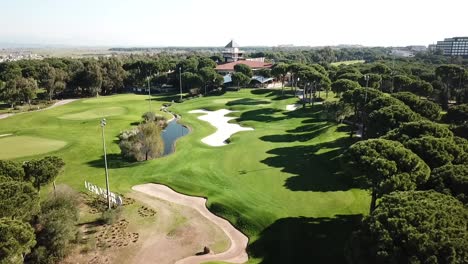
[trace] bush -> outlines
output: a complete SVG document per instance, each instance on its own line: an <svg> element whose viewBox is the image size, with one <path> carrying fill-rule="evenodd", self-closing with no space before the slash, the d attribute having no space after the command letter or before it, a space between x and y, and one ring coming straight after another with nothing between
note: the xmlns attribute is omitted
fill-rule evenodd
<svg viewBox="0 0 468 264"><path fill-rule="evenodd" d="M117 208L109 210L105 210L102 214L100 218L100 222L104 224L112 224L116 222L120 219L122 212L122 207L117 207Z"/></svg>
<svg viewBox="0 0 468 264"><path fill-rule="evenodd" d="M122 132L119 136L120 140L119 145L123 157L127 159L132 160L140 161L152 159L162 156L164 149L164 142L161 135L162 129L159 125L154 122L149 122L141 124L136 128L126 131Z"/></svg>
<svg viewBox="0 0 468 264"><path fill-rule="evenodd" d="M37 226L36 237L38 243L32 254L28 256L28 260L33 263L55 263L66 256L70 249L72 241L76 240L76 234L78 231L77 225L79 213L78 208L79 201L78 194L68 187L60 186L57 191L55 198L49 198L41 205L41 212L38 216L36 226Z"/></svg>

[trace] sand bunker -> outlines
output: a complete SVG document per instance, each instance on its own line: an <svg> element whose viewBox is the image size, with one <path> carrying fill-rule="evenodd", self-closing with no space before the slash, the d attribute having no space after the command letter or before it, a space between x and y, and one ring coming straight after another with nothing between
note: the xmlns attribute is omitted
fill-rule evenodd
<svg viewBox="0 0 468 264"><path fill-rule="evenodd" d="M246 249L248 242L248 238L242 233L233 227L230 222L211 213L206 206L206 199L201 197L194 197L178 193L164 185L158 184L144 184L131 187L133 190L174 203L193 208L203 216L223 230L228 237L231 243L230 247L223 253L192 256L176 261L175 264L196 264L211 261L220 261L234 263L244 263L248 261L248 256Z"/></svg>
<svg viewBox="0 0 468 264"><path fill-rule="evenodd" d="M242 131L246 131L253 130L253 128L245 127L241 127L240 125L228 123L228 121L237 118L235 117L228 117L224 116L234 111L222 109L215 111L199 110L193 110L189 112L195 114L200 113L206 115L199 116L198 119L208 122L212 125L217 128L216 132L202 139L202 142L208 145L213 146L223 146L227 144L226 140L230 138L230 136L238 132Z"/></svg>
<svg viewBox="0 0 468 264"><path fill-rule="evenodd" d="M291 105L287 105L286 108L287 111L293 111L300 107L302 105L298 104L289 104Z"/></svg>

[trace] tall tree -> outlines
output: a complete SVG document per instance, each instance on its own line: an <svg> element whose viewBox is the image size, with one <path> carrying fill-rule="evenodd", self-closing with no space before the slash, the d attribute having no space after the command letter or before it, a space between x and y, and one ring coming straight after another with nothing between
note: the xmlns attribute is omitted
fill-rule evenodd
<svg viewBox="0 0 468 264"><path fill-rule="evenodd" d="M231 75L231 77L233 82L236 83L239 88L245 86L249 84L251 80L251 78L243 73L239 72L236 72Z"/></svg>
<svg viewBox="0 0 468 264"><path fill-rule="evenodd" d="M441 65L436 68L435 73L436 77L441 81L443 85L443 89L444 99L442 103L442 108L447 109L448 107L448 102L452 95L456 86L459 82L461 76L459 75L463 74L464 70L457 65Z"/></svg>
<svg viewBox="0 0 468 264"><path fill-rule="evenodd" d="M281 81L282 94L284 94L284 86L285 78L288 72L288 65L284 63L279 63L275 65L274 65L271 71L271 73L276 79Z"/></svg>
<svg viewBox="0 0 468 264"><path fill-rule="evenodd" d="M39 77L39 86L45 89L47 92L49 96L49 101L53 100L52 99L53 92L55 87L56 77L56 72L55 68L52 67L47 64L42 67L41 66Z"/></svg>
<svg viewBox="0 0 468 264"><path fill-rule="evenodd" d="M18 89L20 97L24 102L28 103L29 107L31 107L31 100L35 99L37 97L37 93L38 87L36 80L35 80L31 78L19 78L17 79L16 80L16 89Z"/></svg>
<svg viewBox="0 0 468 264"><path fill-rule="evenodd" d="M5 160L0 160L0 175L2 175L12 179L12 180L19 181L25 180L24 179L25 174L22 166L21 163L13 161Z"/></svg>
<svg viewBox="0 0 468 264"><path fill-rule="evenodd" d="M63 160L57 157L46 157L39 160L33 160L25 162L23 166L24 167L25 175L26 179L29 179L37 189L39 192L40 187L51 182L55 180L55 179L61 171L64 164Z"/></svg>
<svg viewBox="0 0 468 264"><path fill-rule="evenodd" d="M353 234L349 244L348 258L351 263L369 264L376 263L465 263L468 256L468 212L459 201L450 196L432 191L411 191L407 192L397 192L384 196L375 211L365 217L359 230Z"/></svg>
<svg viewBox="0 0 468 264"><path fill-rule="evenodd" d="M439 105L433 102L426 100L421 99L413 93L409 92L398 92L391 95L404 103L414 111L422 116L427 118L431 120L440 120L440 114L442 110Z"/></svg>
<svg viewBox="0 0 468 264"><path fill-rule="evenodd" d="M373 138L382 136L389 131L398 127L403 123L416 121L421 120L421 117L410 109L410 108L404 105L394 105L385 107L370 113L367 119L367 129L365 132L367 136Z"/></svg>
<svg viewBox="0 0 468 264"><path fill-rule="evenodd" d="M444 121L448 122L448 123L460 125L468 123L468 104L463 104L455 106L449 108L444 118Z"/></svg>
<svg viewBox="0 0 468 264"><path fill-rule="evenodd" d="M34 229L27 223L22 222L17 220L5 218L0 218L0 263L23 263L24 256L29 253L31 249L36 243Z"/></svg>
<svg viewBox="0 0 468 264"><path fill-rule="evenodd" d="M370 212L374 211L377 199L393 191L414 190L426 182L430 174L430 170L423 160L411 151L407 149L400 143L383 139L371 139L369 140L361 141L354 144L344 153L343 158L345 163L345 167L358 181L364 188L370 189L371 193L371 199Z"/></svg>
<svg viewBox="0 0 468 264"><path fill-rule="evenodd" d="M6 181L5 182L0 182L0 217L7 217L13 219L25 220L29 220L31 216L37 213L39 204L39 198L38 193L29 182Z"/></svg>
<svg viewBox="0 0 468 264"><path fill-rule="evenodd" d="M333 92L337 94L339 96L343 93L347 91L352 90L359 88L361 88L360 84L358 82L352 81L348 79L339 79L337 80L331 84L331 88Z"/></svg>
<svg viewBox="0 0 468 264"><path fill-rule="evenodd" d="M427 188L433 189L439 192L453 196L465 204L468 204L468 164L461 164L457 165L450 164L434 169L431 173L431 175L426 185Z"/></svg>
<svg viewBox="0 0 468 264"><path fill-rule="evenodd" d="M430 136L422 136L424 137L409 139L404 145L415 153L424 160L426 164L433 169L448 164L459 164L468 163L468 153L465 153L463 147L456 144L452 138L437 138Z"/></svg>
<svg viewBox="0 0 468 264"><path fill-rule="evenodd" d="M240 64L236 64L234 67L235 72L244 74L250 78L254 75L253 74L252 70L249 66L245 64L239 63Z"/></svg>
<svg viewBox="0 0 468 264"><path fill-rule="evenodd" d="M399 142L403 144L409 140L426 136L430 136L438 138L453 138L453 134L447 126L429 121L425 120L410 122L402 124L397 128L388 132L383 138Z"/></svg>

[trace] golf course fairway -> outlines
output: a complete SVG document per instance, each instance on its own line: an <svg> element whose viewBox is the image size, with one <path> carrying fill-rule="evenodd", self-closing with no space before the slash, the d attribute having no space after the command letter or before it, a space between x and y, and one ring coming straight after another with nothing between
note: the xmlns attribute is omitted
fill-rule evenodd
<svg viewBox="0 0 468 264"><path fill-rule="evenodd" d="M361 217L367 212L370 199L368 192L352 186L349 177L342 173L338 156L354 141L349 138L347 125L339 125L325 120L322 105L308 106L291 111L287 106L298 102L293 96L281 96L281 90L253 89L243 89L236 92L228 92L218 96L202 97L172 104L168 109L182 117L179 122L189 127L192 132L177 141L174 153L165 157L145 162L127 162L121 158L117 138L120 132L133 126L149 108L147 95L126 94L79 100L47 111L23 114L0 120L0 134L15 134L0 139L1 158L21 161L45 156L46 151L62 157L66 164L64 171L55 182L66 184L80 191L84 191L84 180L100 186L105 186L100 117L106 117L105 137L108 149L109 177L111 191L123 194L130 193L133 186L148 183L158 183L166 185L178 192L193 196L207 197L207 205L211 212L228 220L250 238L247 250L249 257L248 263L344 263L344 245ZM218 130L189 111L198 109L212 111L223 109L234 111L228 115L237 118L229 121L254 130L233 134L229 139L229 144L216 148L200 141ZM41 145L27 147L35 150L26 155L5 155L5 146L26 145L35 139L47 139L62 143L48 143L52 148ZM169 114L159 111L163 103L169 103L177 99L179 95L163 94L152 97L151 110L170 118Z"/></svg>

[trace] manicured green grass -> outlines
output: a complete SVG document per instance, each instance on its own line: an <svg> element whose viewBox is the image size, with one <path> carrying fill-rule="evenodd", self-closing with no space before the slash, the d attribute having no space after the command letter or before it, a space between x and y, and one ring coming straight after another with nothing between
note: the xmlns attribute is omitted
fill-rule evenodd
<svg viewBox="0 0 468 264"><path fill-rule="evenodd" d="M7 136L5 137L0 137L0 159L13 159L21 157L31 156L50 152L58 150L64 147L67 143L64 141L36 137L30 136Z"/></svg>
<svg viewBox="0 0 468 264"><path fill-rule="evenodd" d="M104 187L105 183L102 152L101 131L98 119L66 120L63 116L91 111L101 108L121 107L126 109L125 113L107 117L106 136L108 151L110 186L113 191L127 193L133 185L149 182L163 183L183 193L208 197L208 205L212 211L228 219L250 237L249 249L250 263L257 263L264 259L266 263L344 263L343 250L345 241L361 215L367 212L370 198L367 192L353 187L347 175L341 174L338 157L352 141L348 138L346 125L338 126L323 120L322 105L317 105L290 112L285 111L286 105L296 103L297 99L289 95L281 96L281 91L261 89L255 90L246 89L238 92L229 92L223 95L199 98L172 105L171 110L183 116L181 122L191 127L192 132L178 141L175 153L159 159L141 163L127 163L120 158L116 135L141 119L141 115L148 110L147 95L121 95L89 100L81 100L43 112L31 113L0 120L0 134L16 132L26 135L66 140L70 145L57 153L65 159L66 164L65 172L57 178L57 183L66 183L82 191L84 179ZM229 146L211 147L202 143L201 139L214 132L215 128L188 112L195 109L205 109L214 110L224 108L239 111L230 114L237 117L240 124L255 129L232 135ZM174 95L154 96L152 109L159 109L162 103L173 101Z"/></svg>
<svg viewBox="0 0 468 264"><path fill-rule="evenodd" d="M105 117L114 116L125 114L126 110L125 108L121 107L105 107L103 108L97 108L81 112L71 114L67 114L60 117L60 118L64 119L73 120L84 120L101 118ZM96 103L97 103L101 101L96 101Z"/></svg>

